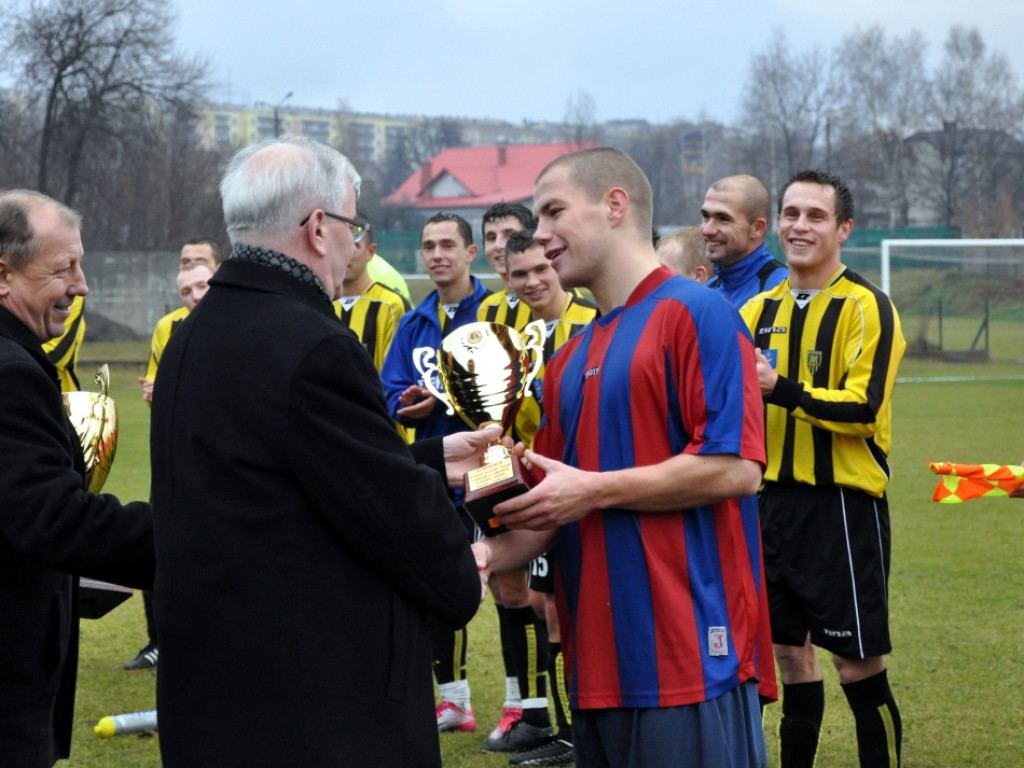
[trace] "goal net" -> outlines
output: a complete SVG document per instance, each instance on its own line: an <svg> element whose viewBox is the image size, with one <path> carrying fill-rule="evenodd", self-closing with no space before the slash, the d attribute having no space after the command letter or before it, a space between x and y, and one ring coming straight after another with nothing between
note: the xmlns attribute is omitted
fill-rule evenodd
<svg viewBox="0 0 1024 768"><path fill-rule="evenodd" d="M955 360L997 360L1007 362L1024 362L1024 239L943 239L911 240L887 239L881 241L880 286L893 300L901 316L909 354L926 355Z"/></svg>

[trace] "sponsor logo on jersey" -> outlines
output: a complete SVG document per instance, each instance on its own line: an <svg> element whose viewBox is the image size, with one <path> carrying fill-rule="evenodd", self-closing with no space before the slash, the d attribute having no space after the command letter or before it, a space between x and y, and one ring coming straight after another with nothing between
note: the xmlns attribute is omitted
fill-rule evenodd
<svg viewBox="0 0 1024 768"><path fill-rule="evenodd" d="M788 326L770 326L766 327L762 327L757 329L757 335L770 334L785 334L788 330Z"/></svg>
<svg viewBox="0 0 1024 768"><path fill-rule="evenodd" d="M586 379L599 374L600 372L600 366L590 368L585 371L584 378Z"/></svg>

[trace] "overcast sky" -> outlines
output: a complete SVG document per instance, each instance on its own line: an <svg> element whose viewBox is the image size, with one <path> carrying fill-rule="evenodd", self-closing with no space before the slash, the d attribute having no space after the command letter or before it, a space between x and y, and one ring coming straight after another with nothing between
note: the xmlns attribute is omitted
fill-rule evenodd
<svg viewBox="0 0 1024 768"><path fill-rule="evenodd" d="M292 91L287 104L335 109L341 100L357 111L506 119L563 120L569 96L583 89L594 97L597 119L642 118L655 123L704 116L725 122L736 121L752 53L765 51L773 28L781 26L794 50L836 45L847 32L880 23L893 35L918 29L929 43L929 63L937 61L951 24L978 27L989 49L1006 53L1018 75L1024 75L1024 3L1020 0L739 0L720 2L682 2L678 0L518 0L509 4L476 0L245 0L170 0L178 15L178 50L208 56L219 84L215 98L236 103L277 102Z"/></svg>

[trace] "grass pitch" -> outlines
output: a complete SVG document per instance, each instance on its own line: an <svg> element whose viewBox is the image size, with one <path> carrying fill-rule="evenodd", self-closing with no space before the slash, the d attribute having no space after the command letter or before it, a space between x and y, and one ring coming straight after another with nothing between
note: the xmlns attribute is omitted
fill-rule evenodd
<svg viewBox="0 0 1024 768"><path fill-rule="evenodd" d="M1016 463L1024 459L1024 365L955 365L911 360L904 363L894 397L893 478L889 492L893 529L891 597L894 652L889 660L890 676L904 722L903 764L908 768L960 767L997 768L1022 764L1024 750L1024 606L1024 500L981 499L956 506L930 502L937 479L926 467L929 459L975 463ZM156 675L151 671L124 672L121 667L146 642L141 599L136 596L99 621L83 621L74 743L69 768L155 768L160 765L157 736L98 738L91 729L103 715L154 708ZM505 689L495 614L488 600L470 626L470 678L479 728L475 734L441 734L444 762L449 768L505 765L506 758L477 751L499 714ZM135 379L141 372L140 364L116 365L112 371L112 394L118 404L121 424L117 459L105 490L127 500L148 498L148 412ZM857 766L853 722L829 661L825 659L827 701L818 766ZM142 360L146 352L142 346L86 345L84 360ZM775 735L780 707L774 704L766 709L765 730L772 765L778 765ZM974 377L959 381L931 381L936 377ZM338 691L339 696L359 695L351 691ZM1024 334L1012 334L1017 346Z"/></svg>

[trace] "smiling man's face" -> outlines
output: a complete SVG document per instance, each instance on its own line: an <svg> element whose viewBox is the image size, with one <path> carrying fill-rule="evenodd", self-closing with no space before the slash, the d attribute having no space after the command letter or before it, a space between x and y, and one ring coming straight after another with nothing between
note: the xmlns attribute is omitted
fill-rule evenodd
<svg viewBox="0 0 1024 768"><path fill-rule="evenodd" d="M0 304L14 315L42 342L61 336L75 296L88 294L88 288L81 266L83 247L78 229L64 220L55 207L45 204L30 208L28 218L37 239L43 244L42 250L24 267L17 270L0 258Z"/></svg>

